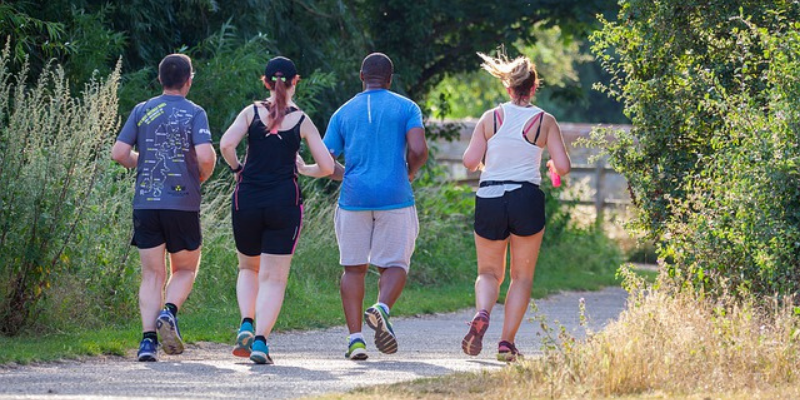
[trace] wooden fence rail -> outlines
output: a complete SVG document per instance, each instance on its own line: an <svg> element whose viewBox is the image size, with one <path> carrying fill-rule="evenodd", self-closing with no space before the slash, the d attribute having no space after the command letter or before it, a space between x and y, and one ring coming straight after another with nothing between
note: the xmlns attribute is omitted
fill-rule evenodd
<svg viewBox="0 0 800 400"><path fill-rule="evenodd" d="M584 173L593 174L593 180L595 192L593 199L580 199L562 200L568 204L591 205L595 207L597 222L603 222L604 209L612 207L624 207L629 205L630 201L626 199L606 199L607 192L605 187L607 175L618 175L616 171L609 167L604 160L600 159L593 164L582 164L572 165L571 169L571 173ZM455 182L472 186L477 188L479 181L479 173L468 173L466 178L459 179L455 179ZM437 158L437 161L451 165L461 165L461 159L449 158Z"/></svg>

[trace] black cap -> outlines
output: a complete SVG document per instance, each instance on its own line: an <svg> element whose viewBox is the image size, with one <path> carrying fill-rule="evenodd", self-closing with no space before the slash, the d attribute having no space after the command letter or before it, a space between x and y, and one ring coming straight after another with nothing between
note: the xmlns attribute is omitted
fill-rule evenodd
<svg viewBox="0 0 800 400"><path fill-rule="evenodd" d="M264 75L267 81L274 81L280 78L285 78L284 82L291 84L291 82L297 74L296 68L294 63L286 57L278 56L269 61L266 66Z"/></svg>

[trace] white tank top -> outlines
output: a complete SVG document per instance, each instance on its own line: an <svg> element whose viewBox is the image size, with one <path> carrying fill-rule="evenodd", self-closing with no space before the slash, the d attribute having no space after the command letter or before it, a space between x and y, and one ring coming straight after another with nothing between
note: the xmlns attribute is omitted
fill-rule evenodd
<svg viewBox="0 0 800 400"><path fill-rule="evenodd" d="M543 110L537 107L523 107L508 103L501 104L503 112L502 124L496 132L487 142L485 161L485 166L479 181L483 184L502 181L521 182L528 182L539 185L541 181L540 165L542 154L542 148L528 141L524 132L525 125L534 118L538 120L543 118ZM520 188L521 184L505 183L481 187L476 194L480 197L490 198L502 196L504 192ZM536 122L533 129L540 129L540 122Z"/></svg>

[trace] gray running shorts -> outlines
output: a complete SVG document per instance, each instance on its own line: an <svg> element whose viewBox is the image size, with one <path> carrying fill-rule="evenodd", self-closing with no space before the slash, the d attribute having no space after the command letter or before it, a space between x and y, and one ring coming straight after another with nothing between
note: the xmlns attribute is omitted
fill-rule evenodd
<svg viewBox="0 0 800 400"><path fill-rule="evenodd" d="M419 224L415 206L389 210L367 211L350 211L341 209L337 206L335 213L335 230L340 252L340 264L344 266L371 264L382 268L399 267L408 272L411 258L415 247L415 241L419 233Z"/></svg>

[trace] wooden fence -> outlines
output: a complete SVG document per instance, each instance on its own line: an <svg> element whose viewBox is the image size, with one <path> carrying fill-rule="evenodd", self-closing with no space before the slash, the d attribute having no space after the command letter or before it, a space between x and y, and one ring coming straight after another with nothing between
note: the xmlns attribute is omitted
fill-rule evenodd
<svg viewBox="0 0 800 400"><path fill-rule="evenodd" d="M565 198L563 202L587 206L594 206L596 222L602 221L605 209L625 207L630 204L627 188L627 184L621 176L609 166L604 158L599 158L592 163L588 162L598 151L574 146L576 139L587 136L593 125L585 124L561 124L563 136L572 160L572 166L569 179L565 181L568 185L572 182L576 182L582 178L588 181L588 188L593 191L590 197L577 198ZM448 166L452 178L455 182L468 184L474 187L478 185L479 173L468 173L461 163L461 156L468 142L472 127L468 120L459 141L448 143L438 143L439 150L436 160ZM620 126L621 130L628 127Z"/></svg>

